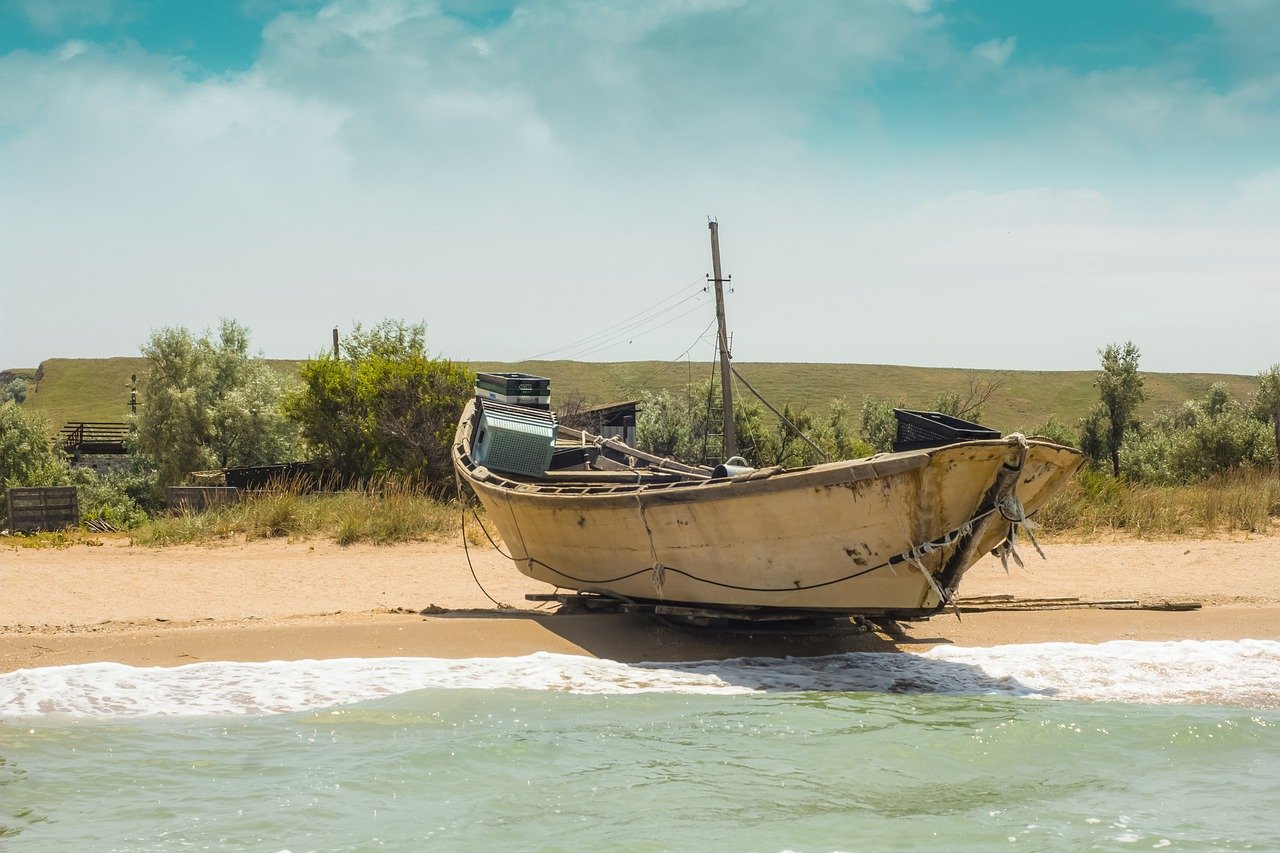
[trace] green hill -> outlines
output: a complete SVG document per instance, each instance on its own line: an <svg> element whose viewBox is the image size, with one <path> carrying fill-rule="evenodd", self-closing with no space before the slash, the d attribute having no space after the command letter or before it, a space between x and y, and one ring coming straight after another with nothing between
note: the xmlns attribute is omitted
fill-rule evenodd
<svg viewBox="0 0 1280 853"><path fill-rule="evenodd" d="M839 397L856 410L867 395L918 408L928 407L942 393L965 390L971 381L1001 383L984 408L983 422L1004 432L1041 425L1052 413L1070 425L1086 413L1098 398L1092 384L1098 371L983 371L879 365L780 363L738 363L738 370L775 405L786 403L821 411ZM123 421L129 416L129 377L137 372L140 384L147 364L140 356L100 359L48 359L39 367L38 381L24 404L45 413L54 429L73 421ZM677 388L689 381L702 382L712 376L711 363L537 361L517 363L478 362L472 365L477 370L519 371L550 377L554 401L578 396L590 403L606 403L638 396L641 391ZM1204 395L1213 382L1223 382L1237 398L1244 400L1257 385L1257 377L1220 374L1142 373L1147 393L1146 413L1161 410ZM300 362L283 360L271 362L283 372L294 372Z"/></svg>

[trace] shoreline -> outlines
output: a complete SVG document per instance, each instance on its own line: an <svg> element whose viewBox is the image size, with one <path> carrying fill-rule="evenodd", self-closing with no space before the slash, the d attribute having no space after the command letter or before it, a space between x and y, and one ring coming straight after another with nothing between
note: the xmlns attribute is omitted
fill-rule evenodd
<svg viewBox="0 0 1280 853"><path fill-rule="evenodd" d="M1032 560L1006 575L997 559L986 557L965 576L961 596L1010 595L1020 598L1072 596L1084 599L1197 600L1203 608L1180 612L1085 609L940 614L925 622L903 623L901 633L839 631L789 636L758 628L730 632L668 626L643 616L597 613L556 613L524 600L525 595L551 589L518 573L509 561L488 550L471 549L476 576L489 595L514 607L498 610L475 584L460 543L430 542L391 546L337 546L330 542L270 540L211 546L134 547L122 537L55 550L0 547L0 671L106 661L142 666L170 666L213 660L255 661L349 657L507 657L542 652L585 655L627 662L826 655L854 651L923 651L941 644L980 646L1048 642L1280 639L1280 592L1270 584L1280 565L1280 536L1247 536L1212 539L1047 544L1048 561Z"/></svg>
<svg viewBox="0 0 1280 853"><path fill-rule="evenodd" d="M666 626L644 616L621 614L566 614L495 611L429 616L396 613L334 614L294 617L272 621L107 624L89 628L3 633L0 673L23 669L110 661L140 667L166 667L213 661L265 662L275 660L416 657L455 659L523 656L539 652L605 658L625 663L680 662L747 657L805 657L857 652L924 652L940 645L976 647L1031 643L1098 643L1113 640L1150 641L1280 639L1280 607L1222 607L1185 612L1090 610L1037 611L964 614L963 622L944 614L924 622L906 623L895 637L878 630L859 633L846 629L795 635L747 630L730 632Z"/></svg>

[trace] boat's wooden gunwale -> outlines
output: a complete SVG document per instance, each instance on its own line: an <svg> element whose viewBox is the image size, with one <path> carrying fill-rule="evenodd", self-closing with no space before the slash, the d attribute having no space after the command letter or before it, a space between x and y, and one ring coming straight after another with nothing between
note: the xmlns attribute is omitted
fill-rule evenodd
<svg viewBox="0 0 1280 853"><path fill-rule="evenodd" d="M639 493L647 503L677 503L726 498L750 494L765 494L802 488L816 488L856 484L870 480L882 479L926 467L932 455L942 450L1009 452L1011 445L1007 439L960 443L933 450L887 454L856 460L828 463L797 469L766 469L739 477L715 480L671 480L664 482L595 483L578 485L562 484L550 485L534 479L514 479L487 469L483 477L475 477L476 466L464 455L462 469L473 486L517 497L526 497L544 500L575 502L585 500L593 502L612 498L633 501ZM1036 442L1057 450L1058 445Z"/></svg>

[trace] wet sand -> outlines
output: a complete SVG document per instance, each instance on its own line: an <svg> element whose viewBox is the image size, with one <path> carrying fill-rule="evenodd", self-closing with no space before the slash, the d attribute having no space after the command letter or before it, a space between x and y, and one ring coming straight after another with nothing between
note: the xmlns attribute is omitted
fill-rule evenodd
<svg viewBox="0 0 1280 853"><path fill-rule="evenodd" d="M516 656L540 651L590 655L623 661L711 659L749 655L811 655L857 650L923 650L942 642L971 646L1054 641L1097 642L1112 639L1280 639L1280 535L1187 540L1046 543L1048 561L1033 557L1006 576L998 561L987 557L966 575L961 596L1008 595L1025 598L1074 596L1083 599L1196 600L1203 608L1185 612L1090 609L951 614L903 626L900 632L840 630L789 636L752 627L731 633L672 627L638 615L555 613L555 606L525 601L525 594L552 590L519 574L509 561L487 548L470 549L478 586L459 543L419 543L386 547L275 540L217 546L134 547L123 537L103 537L101 545L78 545L61 549L27 549L0 542L0 671L94 661L164 666L203 661L405 656L460 657Z"/></svg>

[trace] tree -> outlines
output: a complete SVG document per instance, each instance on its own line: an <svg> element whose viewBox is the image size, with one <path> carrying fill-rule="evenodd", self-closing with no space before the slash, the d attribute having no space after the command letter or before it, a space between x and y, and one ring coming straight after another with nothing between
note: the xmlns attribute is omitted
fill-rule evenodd
<svg viewBox="0 0 1280 853"><path fill-rule="evenodd" d="M1280 462L1280 364L1274 364L1260 374L1260 384L1252 399L1252 407L1255 417L1263 423L1270 423L1273 433L1277 461Z"/></svg>
<svg viewBox="0 0 1280 853"><path fill-rule="evenodd" d="M3 488L56 485L66 476L67 462L64 456L54 445L50 438L49 424L43 416L36 412L29 411L9 399L0 404L0 507L4 501Z"/></svg>
<svg viewBox="0 0 1280 853"><path fill-rule="evenodd" d="M432 357L425 348L426 325L387 320L367 330L357 323L341 345L346 357L336 359L330 352L307 361L301 368L302 387L286 397L285 412L297 424L306 443L327 464L349 480L367 480L389 473L401 476L438 494L446 494L454 483L449 448L462 409L474 392L474 375L448 359Z"/></svg>
<svg viewBox="0 0 1280 853"><path fill-rule="evenodd" d="M142 386L140 411L137 418L136 453L157 470L159 486L180 482L189 472L208 468L280 462L292 456L294 430L281 414L280 403L285 389L284 380L261 357L248 355L249 330L232 320L222 320L216 339L208 333L198 338L185 328L166 328L154 332L142 351L148 362L148 372Z"/></svg>
<svg viewBox="0 0 1280 853"><path fill-rule="evenodd" d="M1105 407L1100 403L1095 405L1081 421L1078 446L1091 466L1100 467L1110 461L1108 446L1108 420Z"/></svg>
<svg viewBox="0 0 1280 853"><path fill-rule="evenodd" d="M1095 384L1099 391L1099 398L1107 419L1105 438L1107 451L1112 464L1113 476L1120 476L1120 451L1126 433L1134 425L1137 408L1145 398L1142 379L1137 372L1140 352L1131 340L1122 345L1111 344L1100 350L1102 372Z"/></svg>

